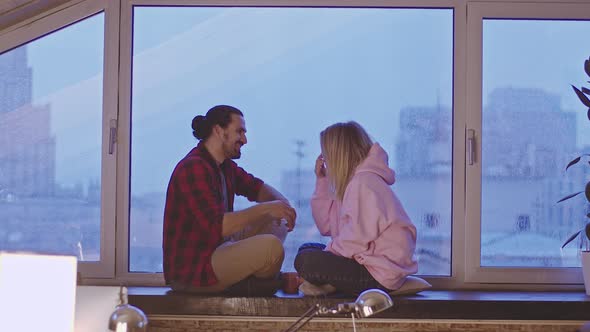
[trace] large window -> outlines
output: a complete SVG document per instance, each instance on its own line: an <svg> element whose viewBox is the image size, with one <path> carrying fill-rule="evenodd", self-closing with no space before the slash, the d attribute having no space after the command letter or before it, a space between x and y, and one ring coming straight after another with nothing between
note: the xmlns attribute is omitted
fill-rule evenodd
<svg viewBox="0 0 590 332"><path fill-rule="evenodd" d="M319 132L332 123L351 120L360 122L389 153L391 166L397 171L397 182L392 186L420 231L417 253L421 274L450 275L452 123L453 11L448 9L263 8L136 7L134 11L131 181L130 270L160 272L162 268L161 239L163 208L167 183L174 166L196 143L190 126L192 118L217 104L234 105L244 111L249 141L238 164L285 194L298 212L297 226L285 241L286 257L282 270L293 270L293 262L298 246L305 242L325 242L317 230L311 216L310 199L314 185L313 164L319 152ZM250 203L243 199L235 202L235 210L246 208ZM153 26L157 23L164 27L154 34Z"/></svg>
<svg viewBox="0 0 590 332"><path fill-rule="evenodd" d="M162 222L167 183L175 165L196 143L190 128L192 118L218 104L233 105L244 111L249 140L238 163L286 195L298 212L297 228L287 237L284 271L292 271L295 252L302 242L325 242L313 224L309 204L314 185L313 164L319 152L319 132L334 122L356 120L388 151L390 166L396 170L396 182L392 187L418 229L417 256L420 274L441 287L463 287L474 283L493 288L525 283L543 288L582 283L578 243L561 250L561 244L585 222L589 208L582 196L557 204L558 199L583 189L587 166L563 171L568 161L588 151L588 116L570 86L588 86L582 63L589 57L590 7L586 0L520 2L516 0L497 1L415 0L341 2L337 0L254 1L148 0L73 0L0 32L0 250L21 250L77 255L83 276L142 284L162 285ZM252 203L237 198L234 208L239 211Z"/></svg>
<svg viewBox="0 0 590 332"><path fill-rule="evenodd" d="M116 150L108 151L108 124L110 118L116 118L116 84L106 84L116 79L112 69L116 67L117 48L109 41L118 29L109 28L113 21L113 6L103 1L95 1L66 6L46 17L40 16L0 35L0 250L35 252L77 256L79 263L78 270L83 277L114 278L115 198L114 194Z"/></svg>
<svg viewBox="0 0 590 332"><path fill-rule="evenodd" d="M99 261L101 236L101 138L104 17L101 13L8 51L0 55L0 69L2 76L0 87L0 219L2 223L0 233L0 248L7 250L21 250L74 255L81 261Z"/></svg>
<svg viewBox="0 0 590 332"><path fill-rule="evenodd" d="M587 138L588 119L571 87L586 82L582 64L590 55L588 46L579 42L590 30L590 21L526 20L485 19L483 23L482 158L482 201L481 260L483 266L514 266L557 267L580 266L577 245L560 250L561 244L573 233L582 227L587 208L582 199L559 204L557 200L575 191L583 190L586 167L572 168L567 174L563 171L569 160L584 152Z"/></svg>
<svg viewBox="0 0 590 332"><path fill-rule="evenodd" d="M467 280L483 282L576 283L581 281L581 274L572 272L571 268L580 266L579 246L575 243L563 249L562 245L570 235L582 227L589 208L581 198L559 203L560 198L583 189L588 175L583 166L564 171L568 161L586 152L587 129L589 125L586 111L571 87L584 85L588 79L584 71L584 62L590 55L588 44L581 41L590 30L590 10L587 5L565 4L544 4L533 7L522 4L500 5L482 3L470 5L468 53L472 55L468 80L474 84L467 88L468 109L481 110L468 115L468 137L476 140L479 150L467 169L467 184L474 194L481 188L481 195L470 195L466 205L468 218L480 222L467 225L468 247Z"/></svg>

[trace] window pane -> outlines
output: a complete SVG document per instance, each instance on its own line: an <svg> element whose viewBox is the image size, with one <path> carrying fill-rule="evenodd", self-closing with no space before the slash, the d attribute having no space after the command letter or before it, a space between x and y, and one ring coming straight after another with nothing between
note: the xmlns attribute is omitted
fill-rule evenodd
<svg viewBox="0 0 590 332"><path fill-rule="evenodd" d="M583 86L587 80L583 68L584 60L590 56L590 49L585 41L590 31L590 22L579 21L525 20L504 20L486 19L483 24L482 175L481 266L566 267L580 265L576 257L578 242L560 251L561 244L585 223L588 206L582 195L557 205L557 201L567 195L584 189L588 173L587 165L576 165L564 173L568 161L583 153L587 153L588 131L587 107L583 106L570 86Z"/></svg>
<svg viewBox="0 0 590 332"><path fill-rule="evenodd" d="M104 15L98 14L0 55L0 250L21 250L76 255L80 261L100 261L100 226L102 87Z"/></svg>
<svg viewBox="0 0 590 332"><path fill-rule="evenodd" d="M314 186L313 165L319 151L319 134L326 126L339 121L355 120L362 124L389 153L390 165L397 170L397 182L392 186L419 230L417 253L421 274L449 275L450 271L451 205L452 83L453 11L444 9L269 8L184 8L136 7L134 11L131 194L131 233L130 271L162 271L161 241L163 209L167 184L174 166L196 143L190 126L192 118L217 104L235 105L244 112L248 133L248 141L239 164L286 195L298 211L297 227L288 237L285 244L287 252L283 270L293 270L293 259L299 245L305 242L326 240L319 235L311 216L309 202ZM246 200L236 200L235 210L249 206Z"/></svg>

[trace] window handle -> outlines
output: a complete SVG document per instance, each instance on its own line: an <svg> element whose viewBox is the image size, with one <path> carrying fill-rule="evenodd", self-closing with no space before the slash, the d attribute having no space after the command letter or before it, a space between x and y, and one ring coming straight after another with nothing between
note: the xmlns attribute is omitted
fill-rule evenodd
<svg viewBox="0 0 590 332"><path fill-rule="evenodd" d="M112 155L114 152L115 145L117 140L117 120L115 119L111 119L110 121L109 140L109 146L108 153Z"/></svg>
<svg viewBox="0 0 590 332"><path fill-rule="evenodd" d="M467 132L467 151L468 163L469 165L473 165L475 163L475 159L476 151L475 152L476 147L475 130L473 129L468 129Z"/></svg>

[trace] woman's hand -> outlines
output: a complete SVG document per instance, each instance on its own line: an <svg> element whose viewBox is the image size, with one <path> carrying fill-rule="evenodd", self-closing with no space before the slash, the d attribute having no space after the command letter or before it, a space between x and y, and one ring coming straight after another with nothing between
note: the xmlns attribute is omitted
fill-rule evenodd
<svg viewBox="0 0 590 332"><path fill-rule="evenodd" d="M326 171L325 162L323 157L321 154L317 157L315 165L315 173L318 178L321 178L326 176Z"/></svg>

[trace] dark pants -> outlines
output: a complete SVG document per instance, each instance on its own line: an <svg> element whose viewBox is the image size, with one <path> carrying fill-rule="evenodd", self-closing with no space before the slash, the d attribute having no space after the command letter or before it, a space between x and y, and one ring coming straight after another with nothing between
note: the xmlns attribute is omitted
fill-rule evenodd
<svg viewBox="0 0 590 332"><path fill-rule="evenodd" d="M324 251L325 245L318 243L305 243L299 249L294 264L296 270L301 278L313 284L318 285L329 284L333 286L340 292L349 295L356 295L365 290L372 288L376 288L389 291L375 280L364 266L352 259L336 255L328 251Z"/></svg>

